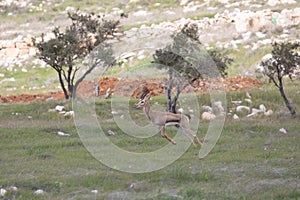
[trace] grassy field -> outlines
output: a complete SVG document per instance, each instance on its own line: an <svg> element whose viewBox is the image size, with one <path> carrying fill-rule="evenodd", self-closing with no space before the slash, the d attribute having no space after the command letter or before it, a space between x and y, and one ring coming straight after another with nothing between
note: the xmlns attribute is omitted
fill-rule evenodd
<svg viewBox="0 0 300 200"><path fill-rule="evenodd" d="M299 128L300 118L291 118L281 99L279 92L269 87L250 90L253 101L253 108L262 103L269 109L273 109L274 113L271 117L259 116L252 118L242 118L237 120L227 117L222 134L217 144L209 155L203 159L198 158L199 147L191 147L174 163L160 170L149 173L133 174L117 171L107 167L97 160L87 151L78 135L72 118L48 111L58 105L64 105L67 111L72 109L72 103L67 101L6 105L0 105L0 187L8 191L2 199L279 199L300 199L300 161ZM105 130L111 129L115 132L116 136L109 136L112 142L120 147L135 151L146 151L166 145L167 141L156 135L148 139L140 139L129 137L121 131L112 119L110 100L99 100L95 102L99 121L103 126ZM298 82L287 88L288 95L299 113L299 107L300 103ZM228 105L228 110L233 109L231 99L242 99L246 96L244 91L227 93ZM201 121L201 126L197 134L203 138L210 123ZM132 110L131 115L141 122L145 120L141 110ZM199 95L200 105L209 103L209 95ZM162 105L165 101L163 97L155 97L150 103L158 102ZM71 135L68 138L57 135L58 130ZM41 189L45 192L39 195L33 194L37 189ZM286 128L287 134L279 133L279 128ZM167 129L173 137L175 132L174 128ZM13 191L12 186L16 186L17 190Z"/></svg>

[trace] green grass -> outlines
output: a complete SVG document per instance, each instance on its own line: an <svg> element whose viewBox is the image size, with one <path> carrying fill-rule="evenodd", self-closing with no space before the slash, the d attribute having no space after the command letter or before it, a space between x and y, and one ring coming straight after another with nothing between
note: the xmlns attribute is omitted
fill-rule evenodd
<svg viewBox="0 0 300 200"><path fill-rule="evenodd" d="M24 64L23 66L19 67L15 67L11 70L4 69L0 70L0 73L4 74L4 78L0 78L1 83L0 92L3 96L10 95L31 94L36 94L47 93L50 91L57 91L59 84L56 71L49 66L44 68L34 67L28 64ZM13 77L15 81L2 81L5 79L9 79ZM23 73L22 69L26 69L28 71Z"/></svg>
<svg viewBox="0 0 300 200"><path fill-rule="evenodd" d="M300 173L299 166L300 149L299 144L299 117L291 118L285 107L281 102L280 96L276 90L270 87L265 87L261 89L254 89L250 91L255 106L262 103L276 112L272 117L243 118L237 121L227 118L222 134L217 144L206 158L198 160L199 147L191 147L174 163L160 170L151 173L133 174L125 173L113 170L99 162L86 150L78 135L72 118L66 118L56 113L47 112L59 104L65 106L67 110L72 109L71 102L66 101L24 104L0 105L0 187L8 190L4 199L136 199L294 199L300 199L299 180ZM104 130L111 129L116 132L117 136L110 136L111 141L121 148L137 152L145 152L165 146L167 142L158 135L145 139L141 139L130 137L123 133L112 120L110 100L100 100L96 101L96 112ZM291 92L296 88L289 82L288 95L299 112L299 94ZM131 116L140 124L145 120L141 110L131 109ZM229 92L227 96L228 101L232 99L241 99L245 96L245 92ZM198 136L203 138L210 123L202 121ZM202 104L209 104L209 95L202 95L198 97ZM154 97L150 104L157 102L164 104L164 97ZM61 137L56 134L59 130L72 135L69 137ZM46 192L40 196L32 194L38 189L42 189ZM172 137L177 129L171 128L167 130ZM283 134L278 131L283 127L288 130L288 134ZM15 191L7 189L11 186L15 186L19 189ZM91 190L98 190L98 194L93 194ZM133 106L135 100L131 100L129 104ZM234 106L228 102L229 109Z"/></svg>

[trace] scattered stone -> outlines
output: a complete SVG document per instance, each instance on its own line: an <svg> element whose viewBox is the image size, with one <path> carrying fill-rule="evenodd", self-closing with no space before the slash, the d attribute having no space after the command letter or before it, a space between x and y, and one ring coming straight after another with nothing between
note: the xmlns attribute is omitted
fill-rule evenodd
<svg viewBox="0 0 300 200"><path fill-rule="evenodd" d="M257 115L257 114L262 112L260 109L252 108L252 113L248 114L247 117L251 117Z"/></svg>
<svg viewBox="0 0 300 200"><path fill-rule="evenodd" d="M59 131L58 130L57 135L62 136L70 137L69 136L71 135L66 133L65 133L61 131Z"/></svg>
<svg viewBox="0 0 300 200"><path fill-rule="evenodd" d="M245 99L244 100L244 101L250 104L252 104L252 100L248 98L247 98Z"/></svg>
<svg viewBox="0 0 300 200"><path fill-rule="evenodd" d="M141 182L135 182L131 183L129 187L131 188L129 189L132 189L136 191L140 191L142 189L143 185L143 183Z"/></svg>
<svg viewBox="0 0 300 200"><path fill-rule="evenodd" d="M91 193L96 194L94 195L98 194L98 190L91 190Z"/></svg>
<svg viewBox="0 0 300 200"><path fill-rule="evenodd" d="M249 114L250 112L250 107L241 105L239 106L237 106L236 109L237 112L243 112L241 111L246 110Z"/></svg>
<svg viewBox="0 0 300 200"><path fill-rule="evenodd" d="M179 113L183 113L184 112L183 108L179 108L178 111Z"/></svg>
<svg viewBox="0 0 300 200"><path fill-rule="evenodd" d="M180 0L180 6L182 6L186 5L189 1L190 0Z"/></svg>
<svg viewBox="0 0 300 200"><path fill-rule="evenodd" d="M263 114L266 116L270 116L273 115L273 111L271 109L269 110Z"/></svg>
<svg viewBox="0 0 300 200"><path fill-rule="evenodd" d="M0 196L4 197L7 192L8 191L2 188L0 190Z"/></svg>
<svg viewBox="0 0 300 200"><path fill-rule="evenodd" d="M237 120L238 118L239 120L239 116L236 114L234 114L233 117L233 119Z"/></svg>
<svg viewBox="0 0 300 200"><path fill-rule="evenodd" d="M75 115L74 111L68 111L63 114L65 117L71 116L69 117L74 117L74 113Z"/></svg>
<svg viewBox="0 0 300 200"><path fill-rule="evenodd" d="M151 13L144 10L140 10L135 12L131 15L138 17L145 16L146 16L150 14L151 14Z"/></svg>
<svg viewBox="0 0 300 200"><path fill-rule="evenodd" d="M280 128L279 131L280 133L287 134L287 130L283 128Z"/></svg>
<svg viewBox="0 0 300 200"><path fill-rule="evenodd" d="M216 118L216 115L213 114L208 112L203 112L201 116L202 120L204 120L208 121L212 120Z"/></svg>
<svg viewBox="0 0 300 200"><path fill-rule="evenodd" d="M45 193L42 189L39 189L35 191L34 194L39 195L41 195Z"/></svg>
<svg viewBox="0 0 300 200"><path fill-rule="evenodd" d="M261 111L262 112L266 112L266 107L262 104L260 104L259 108Z"/></svg>
<svg viewBox="0 0 300 200"><path fill-rule="evenodd" d="M242 104L242 101L241 100L233 101L232 99L231 103L234 103L232 104L238 105Z"/></svg>
<svg viewBox="0 0 300 200"><path fill-rule="evenodd" d="M246 96L249 100L250 99L252 98L249 92L246 92Z"/></svg>
<svg viewBox="0 0 300 200"><path fill-rule="evenodd" d="M8 189L15 192L19 189L15 186L10 186Z"/></svg>
<svg viewBox="0 0 300 200"><path fill-rule="evenodd" d="M57 105L55 108L56 111L61 112L65 109L65 107L60 105Z"/></svg>
<svg viewBox="0 0 300 200"><path fill-rule="evenodd" d="M113 136L115 136L117 134L111 130L108 130L108 135Z"/></svg>

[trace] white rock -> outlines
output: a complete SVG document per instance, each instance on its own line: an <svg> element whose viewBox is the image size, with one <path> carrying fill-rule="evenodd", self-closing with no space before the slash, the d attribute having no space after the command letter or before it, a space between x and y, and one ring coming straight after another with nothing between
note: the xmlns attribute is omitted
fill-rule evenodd
<svg viewBox="0 0 300 200"><path fill-rule="evenodd" d="M246 97L250 99L252 98L249 92L246 92Z"/></svg>
<svg viewBox="0 0 300 200"><path fill-rule="evenodd" d="M115 136L117 134L111 130L108 130L108 134L112 136Z"/></svg>
<svg viewBox="0 0 300 200"><path fill-rule="evenodd" d="M219 3L224 4L229 4L229 0L218 0Z"/></svg>
<svg viewBox="0 0 300 200"><path fill-rule="evenodd" d="M41 189L39 189L35 191L34 194L39 195L44 194L44 191Z"/></svg>
<svg viewBox="0 0 300 200"><path fill-rule="evenodd" d="M66 112L63 114L65 117L69 116L73 117L74 115L74 111L70 111Z"/></svg>
<svg viewBox="0 0 300 200"><path fill-rule="evenodd" d="M0 82L15 82L16 81L14 77L10 78L5 78Z"/></svg>
<svg viewBox="0 0 300 200"><path fill-rule="evenodd" d="M243 102L239 100L235 101L231 100L233 101L230 102L236 105L239 105Z"/></svg>
<svg viewBox="0 0 300 200"><path fill-rule="evenodd" d="M264 55L262 59L262 61L266 61L273 58L273 55L269 53L269 54Z"/></svg>
<svg viewBox="0 0 300 200"><path fill-rule="evenodd" d="M244 101L250 104L252 104L252 100L248 98L247 98L245 99L244 100Z"/></svg>
<svg viewBox="0 0 300 200"><path fill-rule="evenodd" d="M266 36L266 34L264 34L261 32L256 32L255 35L259 38L265 38Z"/></svg>
<svg viewBox="0 0 300 200"><path fill-rule="evenodd" d="M263 114L266 116L270 116L274 113L273 112L271 109L269 110Z"/></svg>
<svg viewBox="0 0 300 200"><path fill-rule="evenodd" d="M53 112L57 112L56 109L49 109L48 112L53 113Z"/></svg>
<svg viewBox="0 0 300 200"><path fill-rule="evenodd" d="M15 186L10 186L9 189L13 191L17 191L19 189Z"/></svg>
<svg viewBox="0 0 300 200"><path fill-rule="evenodd" d="M67 134L61 131L59 131L56 133L60 136L65 136L69 137L70 135L71 134Z"/></svg>
<svg viewBox="0 0 300 200"><path fill-rule="evenodd" d="M190 0L180 0L180 6L182 6L186 5L189 1Z"/></svg>
<svg viewBox="0 0 300 200"><path fill-rule="evenodd" d="M91 190L91 193L94 193L95 195L98 194L98 190Z"/></svg>
<svg viewBox="0 0 300 200"><path fill-rule="evenodd" d="M274 6L280 3L280 0L268 0L267 4L270 6Z"/></svg>
<svg viewBox="0 0 300 200"><path fill-rule="evenodd" d="M279 131L280 132L284 134L288 133L287 132L287 130L283 128L280 128Z"/></svg>
<svg viewBox="0 0 300 200"><path fill-rule="evenodd" d="M233 119L237 120L238 118L239 120L239 116L236 114L234 114L233 117Z"/></svg>
<svg viewBox="0 0 300 200"><path fill-rule="evenodd" d="M64 110L64 106L59 105L58 104L55 108L56 111L61 112Z"/></svg>
<svg viewBox="0 0 300 200"><path fill-rule="evenodd" d="M265 108L264 104L260 104L259 108L261 111L262 112L266 112L266 106Z"/></svg>
<svg viewBox="0 0 300 200"><path fill-rule="evenodd" d="M0 190L0 196L4 197L7 192L8 191L2 188Z"/></svg>
<svg viewBox="0 0 300 200"><path fill-rule="evenodd" d="M183 113L184 109L183 111L183 108L179 108L178 111L179 113Z"/></svg>
<svg viewBox="0 0 300 200"><path fill-rule="evenodd" d="M208 120L209 121L216 118L217 117L213 114L208 112L203 112L201 116L202 119L204 120Z"/></svg>
<svg viewBox="0 0 300 200"><path fill-rule="evenodd" d="M246 116L249 117L253 116L257 115L257 114L262 112L260 109L252 108L252 113Z"/></svg>
<svg viewBox="0 0 300 200"><path fill-rule="evenodd" d="M124 60L129 58L132 57L136 56L136 53L132 52L127 52L122 54L121 54L119 58L119 59L123 61Z"/></svg>
<svg viewBox="0 0 300 200"><path fill-rule="evenodd" d="M150 14L151 13L146 12L148 11L142 10L141 10L134 12L132 15L137 17L142 16L146 16Z"/></svg>
<svg viewBox="0 0 300 200"><path fill-rule="evenodd" d="M130 0L129 3L136 3L140 2L140 0Z"/></svg>
<svg viewBox="0 0 300 200"><path fill-rule="evenodd" d="M237 112L242 112L244 110L248 111L249 114L250 110L250 107L241 105L239 106L237 106L236 109Z"/></svg>

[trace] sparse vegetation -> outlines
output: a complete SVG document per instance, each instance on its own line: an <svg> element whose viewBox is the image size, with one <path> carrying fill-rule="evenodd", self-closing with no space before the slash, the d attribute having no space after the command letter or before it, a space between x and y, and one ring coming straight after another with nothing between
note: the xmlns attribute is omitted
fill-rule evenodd
<svg viewBox="0 0 300 200"><path fill-rule="evenodd" d="M296 116L296 112L294 108L287 97L285 93L284 86L284 77L288 77L292 79L296 72L300 67L300 55L297 51L300 47L300 43L295 42L279 43L276 42L272 44L273 48L272 53L269 58L267 58L260 63L264 68L264 73L270 80L278 89L284 101L292 116L294 117Z"/></svg>
<svg viewBox="0 0 300 200"><path fill-rule="evenodd" d="M231 91L226 93L228 113L222 134L213 150L203 160L198 158L199 149L192 146L174 163L160 170L148 173L136 174L125 173L111 169L95 159L85 147L78 134L72 117L48 111L61 104L68 110L72 110L72 102L66 100L12 104L0 104L0 189L6 189L6 194L1 193L0 199L145 199L149 200L210 199L223 200L228 199L300 199L300 159L299 130L300 116L290 117L281 95L274 86L272 81L268 83L265 79L260 79L265 82L262 87L248 90L252 97L251 109L263 105L274 112L270 117L261 113L253 117L247 117L247 110L239 114L240 119L234 120L232 115L236 113L236 107L230 100L244 100L247 91ZM64 22L66 12L75 8L91 13L109 13L113 12L117 15L123 11L131 17L133 12L146 10L149 14L146 23L126 20L125 29L161 23L162 19L153 13L175 12L168 22L184 17L193 19L212 18L219 12L236 10L241 11L246 9L257 10L270 9L266 0L247 1L250 5L230 0L230 6L225 6L219 1L190 1L191 8L209 2L192 14L184 13L177 16L176 9L183 9L179 5L180 1L170 0L140 0L127 5L128 1L113 0L109 1L100 0L76 1L70 0L56 1L32 1L29 7L16 6L20 1L0 1L13 3L9 6L0 6L0 14L2 26L1 40L13 40L20 34L41 33L59 24L60 28L55 30L58 36L67 37L62 29L71 24ZM15 62L15 66L0 66L0 97L31 93L37 94L60 90L56 72L49 66L43 68L29 62ZM124 133L114 121L110 99L95 98L95 114L101 127L115 145L125 150L135 152L149 152L169 144L158 135L148 138L139 138L131 137ZM219 35L235 35L232 37L223 37L246 42L238 43L236 49L230 46L226 49L235 62L229 69L225 68L228 76L245 75L254 68L264 54L271 51L270 45L263 45L256 49L252 42L257 38L253 32L250 39L244 36L248 34L236 35L229 32L218 32ZM138 77L142 74L146 77L167 77L159 71L155 74L149 64L151 59L148 54L143 60L137 60L132 67L128 61L123 68L114 68L107 74L115 76L125 71L125 78ZM284 79L284 90L296 114L300 112L300 100L299 95L300 81L298 77L292 80ZM279 26L271 30L261 30L265 37L260 38L261 42L269 40L270 36L284 38L286 33L298 36L299 25L293 25L286 31ZM132 119L138 124L145 125L148 121L140 110L133 109L133 105L138 99L130 99L129 104ZM272 7L277 14L284 10L299 7L300 0L293 4L279 4ZM210 126L208 121L200 121L200 127L197 134L202 140ZM150 102L154 107L156 104L168 107L165 96L154 96ZM209 94L197 93L201 106L212 104ZM168 133L174 138L177 129L168 127ZM276 65L271 65L272 77L276 78ZM58 136L59 130L71 135L67 137ZM228 23L225 30L232 30L233 23ZM201 111L186 111L197 116ZM223 45L221 40L209 46ZM108 135L109 130L114 131L116 135ZM33 194L40 189L44 192L41 194ZM209 35L214 28L205 31ZM292 68L296 62L287 65ZM116 101L124 103L121 97ZM186 99L189 94L181 94ZM280 132L283 127L287 133ZM138 16L134 19L142 18L145 16ZM290 58L282 60L290 62Z"/></svg>
<svg viewBox="0 0 300 200"><path fill-rule="evenodd" d="M61 32L57 26L53 31L55 37L45 41L44 35L42 35L42 41L38 41L34 40L34 44L37 48L39 52L39 58L45 62L57 72L60 84L66 99L72 98L76 91L76 89L80 82L84 79L86 75L92 72L97 66L102 65L104 69L114 64L114 59L109 51L108 45L102 45L108 38L108 36L114 37L114 33L117 32L119 21L109 20L105 20L103 16L91 14L85 14L78 12L68 13L68 17L72 20L72 24L66 28L65 32ZM77 78L77 73L82 65L78 63L83 60L83 58L91 53L96 47L99 52L94 63L90 63L90 65L84 74Z"/></svg>
<svg viewBox="0 0 300 200"><path fill-rule="evenodd" d="M191 85L199 79L225 77L227 74L226 69L227 71L228 66L233 60L217 49L207 50L203 47L201 41L199 41L199 32L198 27L192 24L185 24L179 33L175 33L172 37L174 41L172 44L162 49L156 50L153 56L153 63L157 64L157 68L166 68L168 75L168 82L165 88L168 105L168 112L177 113L176 105L180 94L187 86ZM171 95L174 84L176 89L173 99Z"/></svg>
<svg viewBox="0 0 300 200"><path fill-rule="evenodd" d="M262 118L242 119L236 122L228 117L221 137L211 153L200 161L197 155L199 149L191 146L185 154L173 164L159 171L142 174L128 174L113 170L105 166L93 158L85 148L77 134L72 118L66 118L56 113L49 113L48 109L54 108L58 103L70 109L72 103L67 101L10 105L0 105L0 146L4 150L0 157L0 186L7 189L11 186L16 186L18 191L9 191L4 198L29 199L68 199L72 198L85 199L105 199L118 198L120 194L124 199L196 199L200 198L211 199L279 199L286 198L295 199L300 198L300 192L297 186L300 174L298 169L300 152L297 138L299 118L290 119L283 115L284 105L278 105L277 100L278 92L270 87L264 87L265 92L255 89L250 92L257 103L261 102L275 110L275 114L269 118ZM101 125L107 130L113 127L117 134L116 136L110 136L111 141L123 148L127 148L131 151L149 151L167 143L157 135L148 139L140 139L129 137L120 130L110 120L110 100L96 100L96 109ZM246 92L232 92L227 94L228 102L232 99L242 99ZM209 123L203 121L197 135L203 138L208 128ZM143 120L141 110L132 110L135 120ZM155 97L152 101L165 105L165 97ZM57 131L63 131L72 135L69 137L61 137L57 135ZM300 104L297 94L291 94L290 98L298 105ZM200 102L209 102L209 95L200 95ZM38 189L42 189L46 193L39 195L32 194ZM283 127L288 130L288 134L282 134L278 130ZM130 186L135 183L139 186L135 188ZM135 100L131 100L129 104L134 105ZM90 192L97 189L97 194ZM170 129L174 134L176 130Z"/></svg>

